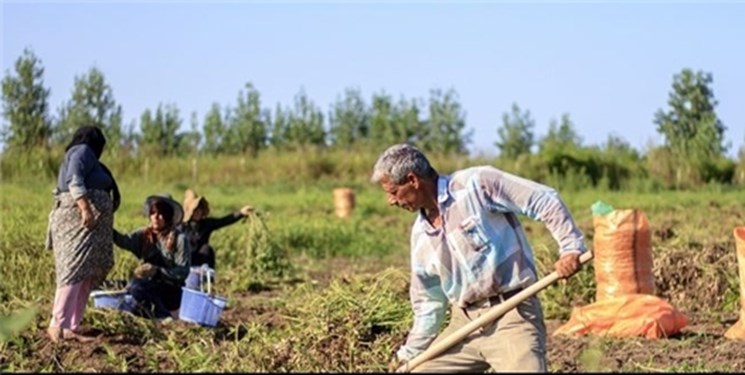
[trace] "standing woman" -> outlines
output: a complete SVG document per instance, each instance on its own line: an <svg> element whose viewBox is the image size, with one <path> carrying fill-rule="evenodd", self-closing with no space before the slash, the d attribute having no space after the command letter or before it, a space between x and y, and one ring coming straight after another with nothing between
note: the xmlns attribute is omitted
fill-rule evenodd
<svg viewBox="0 0 745 375"><path fill-rule="evenodd" d="M83 126L78 129L67 147L64 159L59 170L57 186L54 191L54 205L49 217L46 245L47 249L53 249L55 259L56 289L50 324L47 331L51 340L56 343L61 339L75 339L82 342L91 341L92 337L82 335L78 332L91 290L103 281L114 264L113 245L113 214L120 204L120 196L116 182L108 168L99 161L106 143L105 137L99 128L92 126Z"/></svg>
<svg viewBox="0 0 745 375"><path fill-rule="evenodd" d="M125 235L114 229L114 242L117 246L130 252L142 262L134 271L134 277L126 288L136 303L135 314L160 319L171 317L177 318L181 300L182 288L189 272L191 248L186 236L176 227L183 217L183 210L180 204L166 194L149 196L146 200L144 207L149 220L148 226L137 229Z"/></svg>

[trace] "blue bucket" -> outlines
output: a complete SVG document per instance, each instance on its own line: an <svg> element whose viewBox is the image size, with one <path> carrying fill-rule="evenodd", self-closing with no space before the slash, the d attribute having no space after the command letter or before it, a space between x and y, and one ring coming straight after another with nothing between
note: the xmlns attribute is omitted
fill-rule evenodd
<svg viewBox="0 0 745 375"><path fill-rule="evenodd" d="M211 295L211 282L214 274L214 270L207 268L196 268L198 272L192 272L190 276L194 275L198 281L198 285L193 289L187 286L182 288L182 296L178 319L195 323L202 325L214 327L217 323L223 310L227 303L225 298L217 296ZM190 284L194 285L193 278ZM204 289L206 283L206 293Z"/></svg>
<svg viewBox="0 0 745 375"><path fill-rule="evenodd" d="M211 282L214 282L214 275L215 271L211 268L205 264L201 266L197 267L191 267L190 272L185 281L185 286L190 289L197 290L202 290L202 284L204 279L203 275L209 276Z"/></svg>
<svg viewBox="0 0 745 375"><path fill-rule="evenodd" d="M218 296L214 296L200 291L183 287L182 290L183 291L179 313L179 319L195 323L202 325L214 327L217 323L223 310L227 303L226 299Z"/></svg>
<svg viewBox="0 0 745 375"><path fill-rule="evenodd" d="M125 291L93 291L90 295L94 303L95 308L114 309L131 312L134 310L135 302L132 296Z"/></svg>

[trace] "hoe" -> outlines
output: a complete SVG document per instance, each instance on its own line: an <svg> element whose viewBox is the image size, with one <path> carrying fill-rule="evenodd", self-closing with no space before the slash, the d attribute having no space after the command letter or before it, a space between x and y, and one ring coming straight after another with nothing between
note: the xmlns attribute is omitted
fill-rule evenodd
<svg viewBox="0 0 745 375"><path fill-rule="evenodd" d="M435 357L455 344L459 342L476 330L487 325L500 317L515 307L528 298L536 294L560 279L557 273L554 271L540 280L516 294L502 303L493 307L484 314L470 322L447 338L431 346L419 355L396 370L396 373L409 372L424 362ZM580 256L580 263L584 264L591 260L593 255L591 251L587 251Z"/></svg>

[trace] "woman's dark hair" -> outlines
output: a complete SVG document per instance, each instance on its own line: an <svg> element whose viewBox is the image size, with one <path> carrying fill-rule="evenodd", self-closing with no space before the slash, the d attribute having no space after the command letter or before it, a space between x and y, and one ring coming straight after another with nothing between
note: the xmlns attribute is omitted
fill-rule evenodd
<svg viewBox="0 0 745 375"><path fill-rule="evenodd" d="M150 210L149 211L150 215L157 213L161 214L166 222L166 226L169 227L173 224L174 212L173 207L165 201L158 199L153 202L150 206Z"/></svg>
<svg viewBox="0 0 745 375"><path fill-rule="evenodd" d="M93 151L97 158L101 157L106 141L104 134L98 127L92 126L82 126L75 132L71 141L65 149L67 151L74 146L82 144L88 145Z"/></svg>
<svg viewBox="0 0 745 375"><path fill-rule="evenodd" d="M165 249L169 251L173 251L176 244L176 232L172 226L173 225L174 211L173 207L165 201L160 199L156 199L149 205L149 214L158 213L162 215L166 225L166 228L169 228L166 233L156 233L153 227L149 225L148 226L145 231L145 241L148 246L155 244L158 238L162 238L165 242Z"/></svg>

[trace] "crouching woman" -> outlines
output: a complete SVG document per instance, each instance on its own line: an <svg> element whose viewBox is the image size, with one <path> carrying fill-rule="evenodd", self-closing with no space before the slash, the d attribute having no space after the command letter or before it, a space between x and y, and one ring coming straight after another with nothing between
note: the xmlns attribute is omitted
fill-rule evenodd
<svg viewBox="0 0 745 375"><path fill-rule="evenodd" d="M189 274L191 249L185 235L176 226L183 219L183 210L180 204L167 195L155 195L147 198L145 202L145 211L149 217L149 225L127 234L122 234L114 229L114 242L117 246L133 253L142 263L134 270L134 276L127 288L128 293L133 297L136 303L135 314L160 319L169 317L177 318L185 279Z"/></svg>

